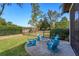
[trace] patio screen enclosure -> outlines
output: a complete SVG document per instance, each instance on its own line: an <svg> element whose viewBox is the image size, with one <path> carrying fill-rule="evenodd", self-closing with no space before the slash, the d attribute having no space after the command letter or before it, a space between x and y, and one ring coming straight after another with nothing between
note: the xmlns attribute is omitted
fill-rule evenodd
<svg viewBox="0 0 79 59"><path fill-rule="evenodd" d="M75 5L74 3L70 11L70 42L72 47L76 54L77 55L79 55L79 4L76 3Z"/></svg>

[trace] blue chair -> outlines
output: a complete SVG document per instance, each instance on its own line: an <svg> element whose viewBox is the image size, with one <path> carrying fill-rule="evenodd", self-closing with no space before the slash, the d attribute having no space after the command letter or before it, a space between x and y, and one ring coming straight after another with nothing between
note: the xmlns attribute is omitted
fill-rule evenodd
<svg viewBox="0 0 79 59"><path fill-rule="evenodd" d="M57 34L54 38L47 42L47 46L49 50L53 50L57 49L57 47L59 44L59 36Z"/></svg>
<svg viewBox="0 0 79 59"><path fill-rule="evenodd" d="M37 36L37 41L40 41L41 37L39 33Z"/></svg>
<svg viewBox="0 0 79 59"><path fill-rule="evenodd" d="M27 47L36 46L36 40L34 39L30 40L27 42Z"/></svg>
<svg viewBox="0 0 79 59"><path fill-rule="evenodd" d="M51 40L55 38L56 35L54 34L51 38Z"/></svg>

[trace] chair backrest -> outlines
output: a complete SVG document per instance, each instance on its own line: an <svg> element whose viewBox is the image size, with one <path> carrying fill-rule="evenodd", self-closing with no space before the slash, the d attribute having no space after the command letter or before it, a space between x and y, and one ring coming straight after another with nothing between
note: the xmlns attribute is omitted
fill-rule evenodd
<svg viewBox="0 0 79 59"><path fill-rule="evenodd" d="M57 35L51 39L51 41L53 44L53 46L55 46L59 45L59 35Z"/></svg>
<svg viewBox="0 0 79 59"><path fill-rule="evenodd" d="M56 35L53 41L54 45L59 45L59 37L60 36Z"/></svg>
<svg viewBox="0 0 79 59"><path fill-rule="evenodd" d="M59 38L59 35L56 35L54 38L54 40L59 40L60 36Z"/></svg>
<svg viewBox="0 0 79 59"><path fill-rule="evenodd" d="M41 38L39 33L37 36L37 40L40 41Z"/></svg>

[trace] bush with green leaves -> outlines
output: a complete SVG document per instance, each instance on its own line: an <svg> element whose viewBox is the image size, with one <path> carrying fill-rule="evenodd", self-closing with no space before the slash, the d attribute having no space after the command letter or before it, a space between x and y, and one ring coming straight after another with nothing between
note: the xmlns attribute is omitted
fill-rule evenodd
<svg viewBox="0 0 79 59"><path fill-rule="evenodd" d="M17 26L16 27L10 26L0 26L0 35L9 35L14 34L18 34L22 33L22 28Z"/></svg>
<svg viewBox="0 0 79 59"><path fill-rule="evenodd" d="M67 29L52 29L50 32L50 37L55 36L57 34L60 36L61 40L65 40L65 37L66 39L69 35L69 30Z"/></svg>

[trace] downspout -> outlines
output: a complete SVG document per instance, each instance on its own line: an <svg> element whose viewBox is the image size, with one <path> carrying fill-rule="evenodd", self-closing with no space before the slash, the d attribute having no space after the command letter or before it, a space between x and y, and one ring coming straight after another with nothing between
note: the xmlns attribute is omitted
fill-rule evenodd
<svg viewBox="0 0 79 59"><path fill-rule="evenodd" d="M70 35L69 36L69 41L71 45L71 31L70 26L71 26L69 22L69 31ZM74 4L75 3L72 3L69 9L69 15L70 13L72 8Z"/></svg>

